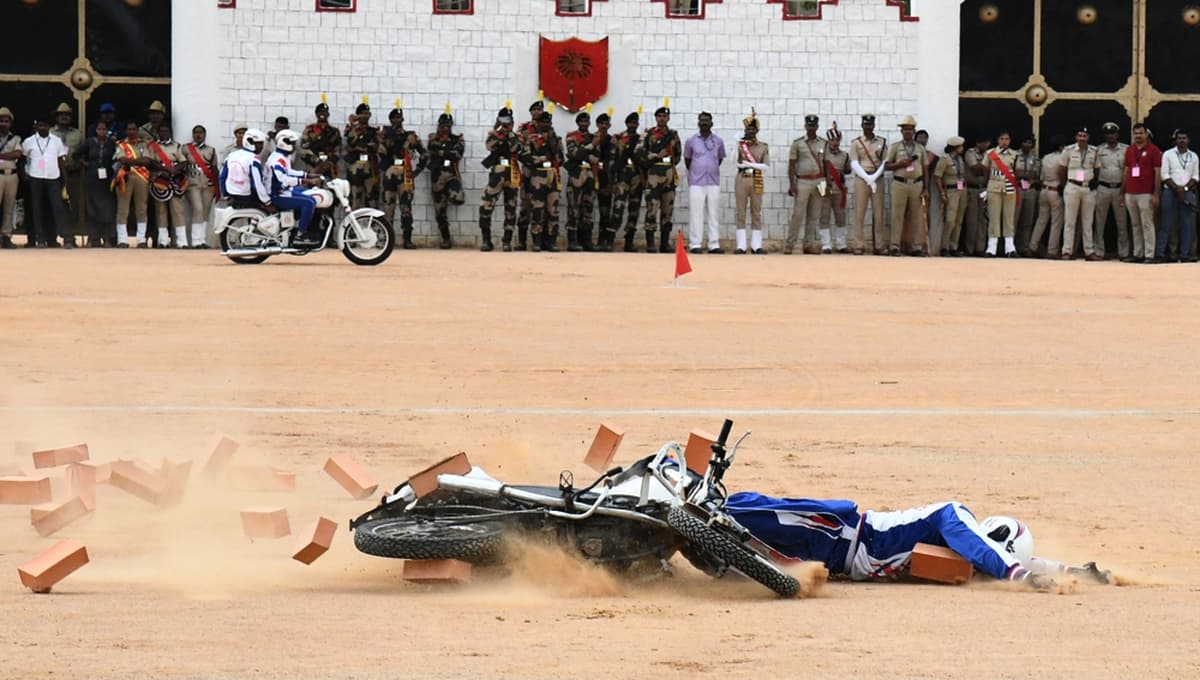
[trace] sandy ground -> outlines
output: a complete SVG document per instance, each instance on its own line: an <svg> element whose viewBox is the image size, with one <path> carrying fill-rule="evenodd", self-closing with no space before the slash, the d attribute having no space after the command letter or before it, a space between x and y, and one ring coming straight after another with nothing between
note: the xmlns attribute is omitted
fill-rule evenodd
<svg viewBox="0 0 1200 680"><path fill-rule="evenodd" d="M100 488L96 515L57 534L86 542L93 561L44 597L21 588L15 568L54 541L37 537L22 506L0 506L0 656L4 677L181 678L604 677L1199 678L1200 594L1196 434L1200 421L1198 267L904 258L694 256L685 288L671 289L669 256L490 254L425 250L398 253L382 268L356 268L334 253L238 268L211 252L19 251L0 259L0 436L52 446L88 441L96 460L200 458L213 432L226 431L243 442L239 463L271 463L300 473L295 494L233 492L194 483L182 505L162 511L109 486ZM1094 559L1123 576L1124 588L1076 584L1057 594L1029 593L980 580L968 586L829 583L812 598L781 602L753 584L711 580L681 563L675 578L648 584L627 583L561 555L536 554L507 576L491 574L464 589L415 586L399 580L400 563L357 554L343 522L372 505L349 498L319 470L327 454L351 452L390 487L437 458L462 450L494 474L519 482L552 482L563 467L576 470L598 422L610 419L628 430L619 458L627 462L696 427L715 430L726 413L753 433L727 480L732 488L783 494L853 498L865 508L894 509L945 499L962 499L979 514L1011 513L1030 523L1041 554L1078 562ZM291 540L249 542L240 536L238 507L283 504L297 527L323 513L343 523L330 553L308 568L290 560ZM0 467L33 467L4 449Z"/></svg>

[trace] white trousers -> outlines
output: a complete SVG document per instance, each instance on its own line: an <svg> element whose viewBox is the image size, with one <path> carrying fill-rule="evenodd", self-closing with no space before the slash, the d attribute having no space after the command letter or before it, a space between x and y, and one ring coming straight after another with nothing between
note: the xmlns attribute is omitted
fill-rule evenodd
<svg viewBox="0 0 1200 680"><path fill-rule="evenodd" d="M719 247L718 205L719 186L714 185L698 186L692 184L689 188L689 215L690 221L689 248L703 248L703 219L706 212L708 219L708 249L714 249Z"/></svg>

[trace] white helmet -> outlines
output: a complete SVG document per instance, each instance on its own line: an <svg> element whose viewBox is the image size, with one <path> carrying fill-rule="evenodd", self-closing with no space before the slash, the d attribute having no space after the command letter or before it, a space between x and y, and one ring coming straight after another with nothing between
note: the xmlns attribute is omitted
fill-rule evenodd
<svg viewBox="0 0 1200 680"><path fill-rule="evenodd" d="M249 151L255 151L255 147L256 143L260 143L265 144L266 140L266 134L261 130L256 128L252 128L245 131L243 134L242 148Z"/></svg>
<svg viewBox="0 0 1200 680"><path fill-rule="evenodd" d="M291 129L286 129L276 133L275 138L275 144L277 149L286 152L290 153L295 150L295 146L299 141L299 134Z"/></svg>
<svg viewBox="0 0 1200 680"><path fill-rule="evenodd" d="M1018 520L1005 516L992 516L984 519L980 525L987 537L1001 546L1003 550L1011 554L1019 561L1023 563L1028 562L1033 555L1034 549L1034 542L1033 537L1028 527Z"/></svg>

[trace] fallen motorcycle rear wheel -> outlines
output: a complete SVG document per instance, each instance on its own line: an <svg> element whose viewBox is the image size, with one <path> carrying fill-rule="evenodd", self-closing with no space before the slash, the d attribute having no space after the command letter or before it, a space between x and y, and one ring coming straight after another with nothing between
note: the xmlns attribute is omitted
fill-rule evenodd
<svg viewBox="0 0 1200 680"><path fill-rule="evenodd" d="M668 525L691 542L693 546L709 559L723 564L760 583L785 598L795 597L801 590L800 583L734 537L727 534L718 526L711 526L683 507L678 505L668 512Z"/></svg>
<svg viewBox="0 0 1200 680"><path fill-rule="evenodd" d="M504 521L470 516L428 516L412 514L365 522L354 529L355 546L360 552L381 557L422 560L454 559L478 565L491 564L501 561L503 553L504 534L509 528Z"/></svg>

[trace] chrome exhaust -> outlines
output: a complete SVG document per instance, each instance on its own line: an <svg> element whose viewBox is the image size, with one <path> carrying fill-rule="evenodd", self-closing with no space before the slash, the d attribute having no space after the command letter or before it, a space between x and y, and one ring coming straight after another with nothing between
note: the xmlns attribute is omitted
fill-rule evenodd
<svg viewBox="0 0 1200 680"><path fill-rule="evenodd" d="M303 251L295 248L285 248L277 246L272 247L254 248L242 248L226 250L221 252L221 256L232 257L255 256L270 256L284 254L295 254Z"/></svg>

